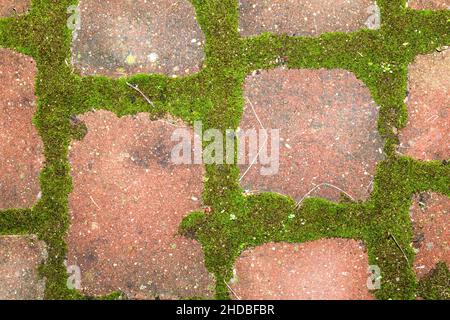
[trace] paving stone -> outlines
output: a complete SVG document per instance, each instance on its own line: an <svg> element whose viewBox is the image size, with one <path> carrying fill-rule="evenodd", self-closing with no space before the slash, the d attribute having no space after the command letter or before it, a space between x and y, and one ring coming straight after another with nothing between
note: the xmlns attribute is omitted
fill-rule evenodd
<svg viewBox="0 0 450 320"><path fill-rule="evenodd" d="M380 15L379 8L375 5L375 1L367 0L286 0L263 1L257 0L239 0L240 24L240 32L242 36L250 36L259 34L263 32L271 32L279 34L285 34L293 36L315 36L327 32L341 31L342 32L350 32L369 27L375 29L379 27L380 21Z"/></svg>
<svg viewBox="0 0 450 320"><path fill-rule="evenodd" d="M45 245L42 241L38 241L36 237L32 236L0 236L0 300L28 300L43 299L45 287L45 279L39 277L38 272L38 267L46 260L47 256Z"/></svg>
<svg viewBox="0 0 450 320"><path fill-rule="evenodd" d="M407 101L409 120L406 128L401 131L400 136L400 152L420 160L441 160L450 159L450 129L448 124L450 123L450 51L449 49L439 53L418 56L415 61L409 68L409 93Z"/></svg>
<svg viewBox="0 0 450 320"><path fill-rule="evenodd" d="M31 0L0 0L0 17L6 17L13 16L16 14L26 13L31 6Z"/></svg>
<svg viewBox="0 0 450 320"><path fill-rule="evenodd" d="M170 75L187 75L198 71L201 67L204 55L203 51L204 37L196 21L194 8L188 0L174 0L152 1L143 0L135 1L111 0L105 3L94 0L81 0L79 5L81 17L80 29L74 33L73 50L73 63L82 75L97 74L112 76L121 76L138 73L156 73Z"/></svg>
<svg viewBox="0 0 450 320"><path fill-rule="evenodd" d="M411 217L414 228L414 238L413 245L416 251L416 255L414 265L414 269L418 277L421 278L430 272L438 262L443 261L450 267L450 198L444 195L433 193L422 193L414 196L413 203L411 210Z"/></svg>
<svg viewBox="0 0 450 320"><path fill-rule="evenodd" d="M0 49L0 209L30 207L36 202L40 192L39 175L43 162L43 144L32 122L32 118L36 110L36 102L34 86L36 71L36 65L32 58L20 54L7 49Z"/></svg>
<svg viewBox="0 0 450 320"><path fill-rule="evenodd" d="M71 225L67 240L69 248L68 264L81 268L81 289L85 294L94 295L106 294L119 289L132 298L183 298L197 296L208 297L213 295L213 280L205 268L200 243L177 235L182 218L192 211L201 209L201 196L203 188L203 167L198 165L174 165L169 157L175 142L170 142L175 126L163 121L151 121L147 114L118 118L110 112L99 111L86 114L79 118L87 125L88 132L83 141L72 142L70 152L74 189L69 198Z"/></svg>
<svg viewBox="0 0 450 320"><path fill-rule="evenodd" d="M354 240L334 239L325 239L302 244L270 243L245 251L237 260L235 267L235 276L231 283L231 287L237 297L243 299L268 300L272 299L289 300L338 300L373 299L367 287L368 275L368 257L363 245Z"/></svg>
<svg viewBox="0 0 450 320"><path fill-rule="evenodd" d="M270 191L286 194L298 200L307 195L323 197L334 201L339 200L342 190L354 199L360 200L367 199L370 193L377 162L383 159L383 142L377 130L378 107L372 99L368 89L352 73L341 70L287 70L279 68L274 70L261 72L247 77L245 85L245 95L246 103L243 118L240 125L241 129L260 129L255 112L265 129L280 129L279 173L271 175L261 175L261 161L257 161L242 179L242 186L248 191ZM242 174L247 170L250 156L247 147L246 165L240 165Z"/></svg>
<svg viewBox="0 0 450 320"><path fill-rule="evenodd" d="M431 10L450 9L450 0L409 0L408 3L408 7L412 8L413 9L423 10L427 9Z"/></svg>

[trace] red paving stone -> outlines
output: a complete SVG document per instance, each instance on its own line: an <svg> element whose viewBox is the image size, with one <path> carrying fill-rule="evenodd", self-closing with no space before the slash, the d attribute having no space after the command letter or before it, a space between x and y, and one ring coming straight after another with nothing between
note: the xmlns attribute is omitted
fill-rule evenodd
<svg viewBox="0 0 450 320"><path fill-rule="evenodd" d="M82 115L79 119L87 124L88 132L83 141L72 142L70 152L74 189L69 198L71 217L70 231L67 240L69 248L69 264L81 267L82 283L82 292L91 295L107 294L115 290L121 290L131 298L181 298L197 296L212 296L213 280L204 267L202 247L195 241L176 235L181 219L192 211L201 209L201 196L203 188L203 168L197 165L173 165L170 161L170 152L175 143L170 140L174 127L163 121L151 121L147 114L118 118L110 112L100 111Z"/></svg>
<svg viewBox="0 0 450 320"><path fill-rule="evenodd" d="M31 236L0 236L0 300L26 300L43 299L45 287L45 280L39 277L38 272L38 268L41 263L45 262L46 258L46 252L44 243Z"/></svg>
<svg viewBox="0 0 450 320"><path fill-rule="evenodd" d="M36 65L32 58L20 54L7 49L0 49L0 209L24 207L30 207L36 202L40 192L39 179L39 173L42 167L43 159L43 144L32 122L32 118L36 110L34 84L36 72Z"/></svg>
<svg viewBox="0 0 450 320"><path fill-rule="evenodd" d="M408 3L408 7L415 9L421 10L428 9L435 10L446 9L450 9L450 0L409 0Z"/></svg>
<svg viewBox="0 0 450 320"><path fill-rule="evenodd" d="M28 10L31 6L31 0L0 0L0 17L5 17L14 16L16 13L19 14L27 12Z"/></svg>
<svg viewBox="0 0 450 320"><path fill-rule="evenodd" d="M450 198L446 196L435 193L423 193L414 196L413 203L411 210L411 217L413 222L415 235L413 243L415 249L417 253L415 258L414 269L418 277L421 278L430 272L438 262L443 261L450 267Z"/></svg>
<svg viewBox="0 0 450 320"><path fill-rule="evenodd" d="M154 1L140 0L134 1L110 0L106 2L94 0L81 0L79 5L81 14L81 29L74 33L73 52L74 65L83 75L98 74L117 77L137 73L157 73L169 75L187 75L198 71L201 67L204 55L203 51L204 37L196 21L194 8L188 0L168 0Z"/></svg>
<svg viewBox="0 0 450 320"><path fill-rule="evenodd" d="M408 107L409 121L406 127L400 134L400 152L420 160L444 160L450 158L450 130L449 126L450 120L450 49L442 52L426 55L418 56L413 64L409 68L409 95L407 101Z"/></svg>
<svg viewBox="0 0 450 320"><path fill-rule="evenodd" d="M250 36L259 34L263 32L271 32L279 34L284 34L300 36L314 36L323 33L336 31L349 32L368 27L365 24L373 21L375 10L374 1L366 0L287 0L262 1L256 0L240 0L239 13L240 11L240 33L244 36Z"/></svg>
<svg viewBox="0 0 450 320"><path fill-rule="evenodd" d="M268 300L272 299L279 300L359 300L374 299L367 288L368 272L368 257L363 245L354 240L334 239L326 239L302 244L270 243L244 252L237 260L235 267L235 276L230 287L238 297L245 300L256 299Z"/></svg>
<svg viewBox="0 0 450 320"><path fill-rule="evenodd" d="M243 178L242 184L245 189L252 191L271 191L286 194L296 199L300 199L317 186L322 186L309 195L322 197L332 200L339 200L341 192L334 188L322 184L330 184L344 191L353 198L359 200L368 198L371 188L377 162L382 159L383 142L377 131L378 108L372 99L368 89L352 73L341 70L287 70L279 68L274 70L262 72L248 77L245 86L246 105L240 129L260 128L252 109L252 104L265 129L280 129L280 161L278 174L266 176L261 175L261 164L255 164ZM241 165L241 171L243 174L249 165Z"/></svg>

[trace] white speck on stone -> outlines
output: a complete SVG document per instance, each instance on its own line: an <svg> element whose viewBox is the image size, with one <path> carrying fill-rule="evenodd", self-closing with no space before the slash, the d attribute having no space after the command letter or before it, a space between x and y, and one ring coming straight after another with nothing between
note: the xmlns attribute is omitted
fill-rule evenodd
<svg viewBox="0 0 450 320"><path fill-rule="evenodd" d="M155 63L158 59L159 57L157 53L153 52L154 53L150 53L147 57L148 59L151 63Z"/></svg>

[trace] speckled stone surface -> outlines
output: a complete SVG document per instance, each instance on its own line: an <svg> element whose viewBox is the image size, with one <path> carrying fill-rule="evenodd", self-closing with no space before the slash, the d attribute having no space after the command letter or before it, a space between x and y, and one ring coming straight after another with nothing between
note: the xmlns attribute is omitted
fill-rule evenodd
<svg viewBox="0 0 450 320"><path fill-rule="evenodd" d="M402 153L420 160L443 160L450 159L450 48L442 52L418 56L409 68L409 95L407 99L408 111L409 120L406 127L400 133L400 142L399 151Z"/></svg>
<svg viewBox="0 0 450 320"><path fill-rule="evenodd" d="M301 300L347 300L374 299L367 288L368 270L368 257L362 244L354 240L332 239L326 239L302 244L270 243L244 252L237 260L235 267L235 276L230 285L235 293L234 298L264 300L274 299Z"/></svg>
<svg viewBox="0 0 450 320"><path fill-rule="evenodd" d="M270 71L264 71L247 77L245 85L245 98L246 103L243 118L240 124L241 129L261 129L252 108L253 107L265 129L280 129L279 169L277 174L264 176L260 172L261 165L259 160L243 178L241 184L247 191L270 191L282 193L299 200L306 195L323 197L335 201L339 200L342 190L356 200L368 199L371 191L377 162L383 159L383 142L377 130L378 108L372 99L368 88L351 73L343 70L287 70L280 68ZM249 161L245 164L240 166L242 174L247 170Z"/></svg>
<svg viewBox="0 0 450 320"><path fill-rule="evenodd" d="M32 58L7 49L0 49L0 209L30 207L37 201L40 193L39 175L43 162L43 145L36 129L32 123L32 119L36 109L36 101L34 85L36 72L36 64Z"/></svg>
<svg viewBox="0 0 450 320"><path fill-rule="evenodd" d="M0 236L0 300L27 300L44 299L45 279L39 277L38 272L39 265L45 261L47 256L45 245L42 241L38 241L35 236Z"/></svg>
<svg viewBox="0 0 450 320"><path fill-rule="evenodd" d="M182 218L192 211L201 209L201 196L203 188L203 168L199 165L173 165L170 158L171 149L176 143L171 141L174 126L164 121L151 121L148 114L118 118L112 113L105 111L95 111L79 117L87 126L88 132L83 141L74 141L71 145L70 156L74 188L69 198L71 222L68 238L68 264L79 266L81 270L81 289L83 293L91 295L107 294L119 289L130 298L165 298L212 297L214 290L214 282L204 265L204 259L200 244L192 240L177 235Z"/></svg>
<svg viewBox="0 0 450 320"><path fill-rule="evenodd" d="M80 29L74 31L73 50L73 62L76 68L83 75L99 74L116 77L139 73L154 73L179 76L195 73L201 68L203 61L204 36L196 21L194 8L188 0L170 0L156 1L138 0L134 1L112 0L105 1L89 0L81 0L79 5L81 21Z"/></svg>
<svg viewBox="0 0 450 320"><path fill-rule="evenodd" d="M31 6L31 0L0 0L0 17L9 17L18 14L26 13Z"/></svg>
<svg viewBox="0 0 450 320"><path fill-rule="evenodd" d="M408 7L415 9L423 10L424 9L437 10L446 9L450 9L450 0L409 0L408 3Z"/></svg>
<svg viewBox="0 0 450 320"><path fill-rule="evenodd" d="M379 25L379 11L374 1L368 0L279 0L270 1L249 0L239 0L240 25L239 27L241 35L246 36L250 36L259 34L263 32L301 36L315 36L327 32L332 32L336 31L347 32L355 31L364 28L377 28L377 21Z"/></svg>
<svg viewBox="0 0 450 320"><path fill-rule="evenodd" d="M416 251L416 255L414 265L414 269L418 277L421 278L430 272L438 262L443 261L450 267L450 198L444 195L435 193L422 193L414 196L413 203L411 210L411 217L414 228L414 238L413 245Z"/></svg>

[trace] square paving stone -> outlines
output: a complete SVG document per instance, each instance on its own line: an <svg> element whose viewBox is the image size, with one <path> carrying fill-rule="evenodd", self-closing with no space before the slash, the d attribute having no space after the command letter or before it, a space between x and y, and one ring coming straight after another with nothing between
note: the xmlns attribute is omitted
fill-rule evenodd
<svg viewBox="0 0 450 320"><path fill-rule="evenodd" d="M414 62L409 68L409 94L407 100L409 120L405 129L400 132L400 152L420 160L443 160L450 159L450 50L448 49L443 52L418 56Z"/></svg>
<svg viewBox="0 0 450 320"><path fill-rule="evenodd" d="M261 163L260 159L249 169L251 155L246 147L246 164L240 166L242 175L241 184L248 191L270 191L285 194L299 200L307 196L318 196L337 201L342 193L355 200L363 200L369 197L371 190L377 162L383 159L383 142L377 130L378 108L372 99L368 88L351 73L343 70L288 70L280 68L248 76L245 85L245 95L246 103L243 117L240 124L240 130L260 129L262 125L266 130L280 129L279 170L270 175L265 175L261 169L268 166ZM264 140L259 141L261 147Z"/></svg>
<svg viewBox="0 0 450 320"><path fill-rule="evenodd" d="M450 198L444 195L433 193L422 193L414 196L413 203L411 210L411 217L414 227L414 235L413 245L416 251L416 255L414 265L414 269L419 278L421 278L430 272L438 262L445 262L450 268Z"/></svg>
<svg viewBox="0 0 450 320"><path fill-rule="evenodd" d="M88 132L82 141L74 141L71 145L70 156L74 188L69 198L71 221L68 238L68 266L79 266L81 273L81 291L89 295L103 295L119 289L130 298L171 298L212 297L214 290L214 278L206 271L201 245L195 241L178 235L178 228L183 218L192 211L201 209L201 197L203 189L203 167L199 165L176 165L171 162L171 150L177 143L171 141L171 135L177 127L162 120L152 122L147 114L119 118L107 111L95 111L79 117L87 126ZM177 125L192 131L181 123Z"/></svg>
<svg viewBox="0 0 450 320"><path fill-rule="evenodd" d="M36 102L34 86L36 71L36 65L32 58L20 54L7 49L0 49L0 209L30 207L36 202L40 194L39 175L43 162L43 144L36 129L32 123L32 119L36 109Z"/></svg>
<svg viewBox="0 0 450 320"><path fill-rule="evenodd" d="M409 0L408 3L408 7L412 8L413 9L424 10L426 9L433 10L450 9L450 0Z"/></svg>
<svg viewBox="0 0 450 320"><path fill-rule="evenodd" d="M47 259L45 245L42 241L38 241L35 236L0 236L0 300L30 300L43 299L45 287L45 279L40 278L38 274L38 267Z"/></svg>
<svg viewBox="0 0 450 320"><path fill-rule="evenodd" d="M380 12L374 1L368 0L278 0L271 1L253 0L239 0L240 26L240 32L242 36L251 36L266 32L272 32L278 34L285 34L293 36L315 36L327 32L350 32L365 28L377 29L380 24Z"/></svg>
<svg viewBox="0 0 450 320"><path fill-rule="evenodd" d="M234 298L259 300L368 300L373 298L367 286L369 277L368 268L368 257L364 246L355 240L333 239L327 239L302 244L270 243L243 252L235 264L235 276L230 285L234 293Z"/></svg>
<svg viewBox="0 0 450 320"><path fill-rule="evenodd" d="M0 0L0 17L6 17L13 16L17 14L21 14L27 12L27 11L31 6L31 0Z"/></svg>
<svg viewBox="0 0 450 320"><path fill-rule="evenodd" d="M105 2L94 0L81 0L79 4L81 22L79 30L75 30L73 37L73 63L82 75L100 74L115 77L138 73L155 73L169 75L186 75L197 72L201 67L204 56L203 50L204 36L196 21L194 8L188 0L168 0L154 1L140 0L134 1L110 0Z"/></svg>

